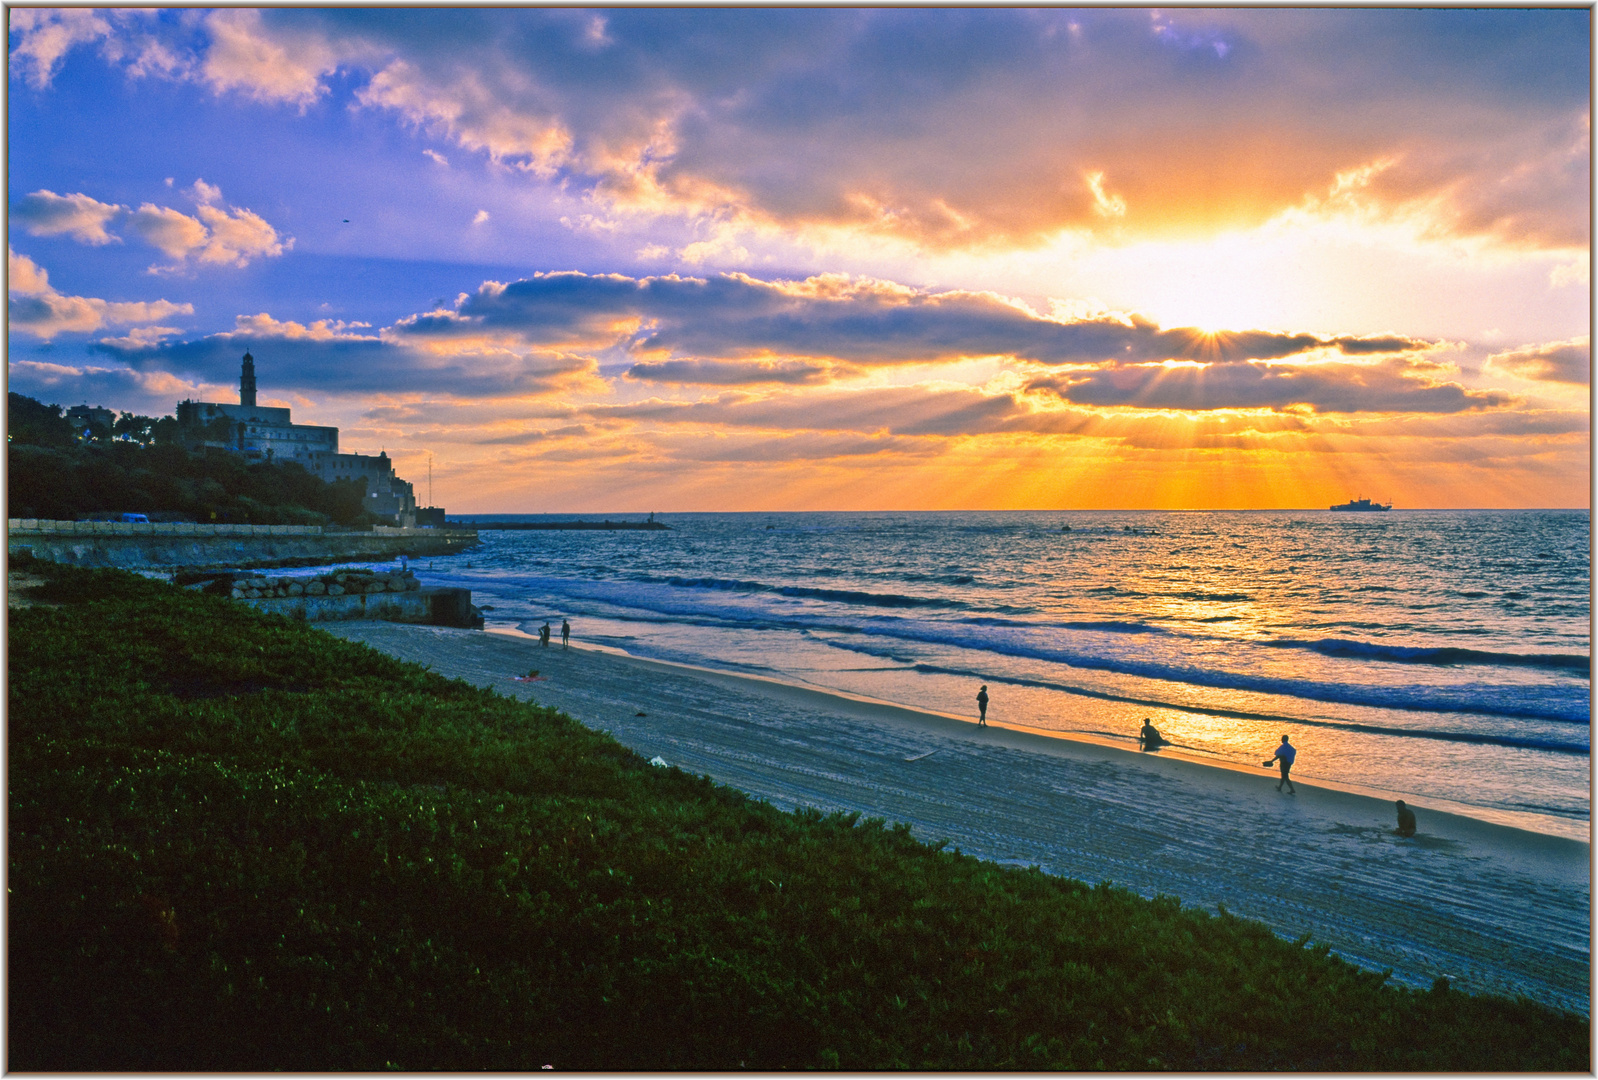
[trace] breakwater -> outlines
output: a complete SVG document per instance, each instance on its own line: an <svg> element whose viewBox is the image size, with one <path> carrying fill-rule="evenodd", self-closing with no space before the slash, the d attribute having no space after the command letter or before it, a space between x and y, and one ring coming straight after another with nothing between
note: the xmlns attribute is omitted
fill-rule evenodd
<svg viewBox="0 0 1598 1080"><path fill-rule="evenodd" d="M250 567L312 561L382 561L397 558L450 555L478 544L475 530L375 527L369 531L343 531L319 526L176 523L81 522L38 519L8 519L8 551L14 553L25 552L48 561L88 567L134 569Z"/></svg>
<svg viewBox="0 0 1598 1080"><path fill-rule="evenodd" d="M362 569L308 577L269 577L249 574L227 573L189 585L269 612L304 621L376 620L482 629L482 615L471 603L471 590L452 587L424 587L411 571L380 573Z"/></svg>
<svg viewBox="0 0 1598 1080"><path fill-rule="evenodd" d="M544 522L500 521L449 522L450 527L483 531L562 530L645 531L666 531L671 527L652 520L639 522L631 521L614 522L607 519L601 522L581 521Z"/></svg>

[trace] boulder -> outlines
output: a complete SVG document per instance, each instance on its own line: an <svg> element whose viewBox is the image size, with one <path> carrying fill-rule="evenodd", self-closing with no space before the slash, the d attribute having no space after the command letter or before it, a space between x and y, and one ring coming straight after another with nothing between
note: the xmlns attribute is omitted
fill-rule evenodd
<svg viewBox="0 0 1598 1080"><path fill-rule="evenodd" d="M305 585L305 594L309 596L316 596L325 594L328 587L325 582L318 580L313 580Z"/></svg>
<svg viewBox="0 0 1598 1080"><path fill-rule="evenodd" d="M334 596L343 595L345 591L344 587L338 584L333 584L328 586L326 591L328 596Z"/></svg>

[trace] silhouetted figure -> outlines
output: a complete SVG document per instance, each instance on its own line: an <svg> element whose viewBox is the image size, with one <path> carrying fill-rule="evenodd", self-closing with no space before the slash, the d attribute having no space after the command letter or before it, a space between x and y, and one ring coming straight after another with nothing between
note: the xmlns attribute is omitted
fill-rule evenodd
<svg viewBox="0 0 1598 1080"><path fill-rule="evenodd" d="M1291 745L1287 735L1283 735L1281 743L1277 748L1275 757L1262 763L1266 768L1275 763L1279 765L1281 777L1276 789L1281 792L1284 782L1288 787L1289 793L1296 793L1296 789L1293 785L1290 778L1290 771L1296 755L1296 748Z"/></svg>
<svg viewBox="0 0 1598 1080"><path fill-rule="evenodd" d="M570 626L568 621L563 619L561 630L563 649L568 647L570 632Z"/></svg>
<svg viewBox="0 0 1598 1080"><path fill-rule="evenodd" d="M539 630L539 636L541 647L548 647L551 637L551 629L550 624L546 622Z"/></svg>
<svg viewBox="0 0 1598 1080"><path fill-rule="evenodd" d="M1396 830L1397 834L1402 837L1411 837L1416 834L1417 825L1416 818L1412 810L1408 808L1403 800L1398 800L1396 804L1398 826Z"/></svg>
<svg viewBox="0 0 1598 1080"><path fill-rule="evenodd" d="M976 698L979 708L979 726L986 726L985 717L986 711L988 706L989 698L986 685L982 685Z"/></svg>
<svg viewBox="0 0 1598 1080"><path fill-rule="evenodd" d="M1151 750L1163 745L1167 745L1168 741L1164 739L1152 724L1150 718L1145 718L1139 736L1139 740L1143 750Z"/></svg>

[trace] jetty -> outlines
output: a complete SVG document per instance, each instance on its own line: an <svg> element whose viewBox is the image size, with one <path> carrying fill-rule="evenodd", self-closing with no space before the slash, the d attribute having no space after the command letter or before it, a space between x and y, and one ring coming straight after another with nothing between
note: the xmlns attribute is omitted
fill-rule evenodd
<svg viewBox="0 0 1598 1080"><path fill-rule="evenodd" d="M450 529L469 529L480 531L562 530L647 531L660 531L669 530L670 526L654 521L652 517L645 521L585 521L544 521L536 522L514 521L478 521L468 522L453 520L446 522Z"/></svg>

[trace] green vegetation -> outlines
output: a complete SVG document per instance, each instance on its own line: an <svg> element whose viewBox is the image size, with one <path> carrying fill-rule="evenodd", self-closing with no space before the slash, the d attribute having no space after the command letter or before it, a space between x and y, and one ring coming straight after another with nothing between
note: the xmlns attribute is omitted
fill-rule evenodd
<svg viewBox="0 0 1598 1080"><path fill-rule="evenodd" d="M111 428L96 430L94 438L81 438L56 405L45 405L13 391L8 394L8 495L10 516L70 520L85 514L135 512L206 522L261 524L315 524L370 525L375 519L363 509L366 479L325 481L293 463L250 463L232 452L191 453L180 444L177 420L120 414Z"/></svg>
<svg viewBox="0 0 1598 1080"><path fill-rule="evenodd" d="M1394 988L1306 943L1283 942L1258 923L986 862L915 841L905 829L845 816L781 812L702 778L658 767L558 713L500 697L274 616L132 576L17 562L47 579L10 626L10 1068L15 1070L652 1069L777 1068L1588 1071L1588 1021L1527 1002Z"/></svg>

